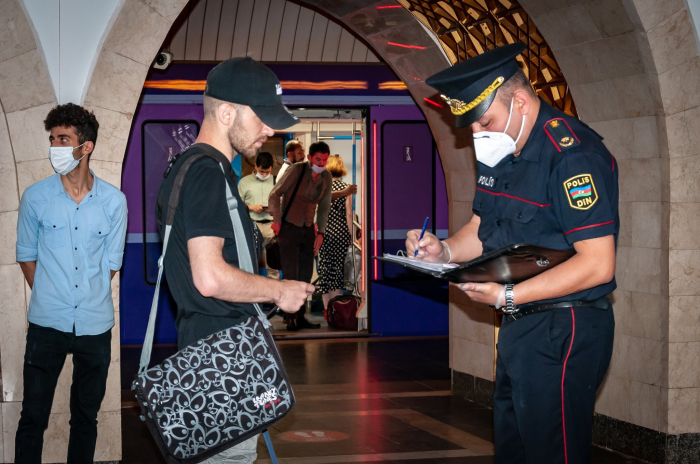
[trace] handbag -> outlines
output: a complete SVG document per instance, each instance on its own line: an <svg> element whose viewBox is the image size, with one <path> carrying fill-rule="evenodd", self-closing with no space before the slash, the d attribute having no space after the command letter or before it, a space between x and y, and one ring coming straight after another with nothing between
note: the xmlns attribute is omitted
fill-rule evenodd
<svg viewBox="0 0 700 464"><path fill-rule="evenodd" d="M329 327L339 330L358 331L358 319L356 315L361 303L361 298L354 295L339 295L329 301L326 313Z"/></svg>
<svg viewBox="0 0 700 464"><path fill-rule="evenodd" d="M256 303L254 307L259 315L249 318L246 322L211 335L183 349L160 364L149 369L164 259L181 190L186 174L193 162L210 154L202 153L186 159L178 172L168 201L162 254L158 262L158 276L138 372L131 385L141 409L141 419L146 422L167 464L195 464L211 457L263 431L271 456L275 456L266 429L284 417L294 405L295 398L282 361L272 336L271 326ZM254 273L253 264L238 211L238 203L226 181L227 202L233 226L239 261L241 270Z"/></svg>
<svg viewBox="0 0 700 464"><path fill-rule="evenodd" d="M281 255L278 237L276 236L265 246L267 267L277 270L281 270ZM290 199L286 206L282 216L281 223L283 223L295 197L306 169L306 164L305 162Z"/></svg>

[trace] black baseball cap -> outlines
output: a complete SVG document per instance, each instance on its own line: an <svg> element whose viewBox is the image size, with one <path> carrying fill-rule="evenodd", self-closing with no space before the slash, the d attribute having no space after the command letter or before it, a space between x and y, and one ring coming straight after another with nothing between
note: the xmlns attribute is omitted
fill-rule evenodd
<svg viewBox="0 0 700 464"><path fill-rule="evenodd" d="M282 87L276 75L267 67L249 57L226 59L208 73L204 95L224 101L249 106L266 125L277 130L285 129L299 122L298 118L291 113L282 102Z"/></svg>
<svg viewBox="0 0 700 464"><path fill-rule="evenodd" d="M441 97L450 107L452 112L456 117L455 124L457 128L467 127L482 117L491 105L495 97L498 88L518 71L519 67L516 58L526 47L524 43L518 42L491 50L450 67L426 79L426 83L441 92Z"/></svg>

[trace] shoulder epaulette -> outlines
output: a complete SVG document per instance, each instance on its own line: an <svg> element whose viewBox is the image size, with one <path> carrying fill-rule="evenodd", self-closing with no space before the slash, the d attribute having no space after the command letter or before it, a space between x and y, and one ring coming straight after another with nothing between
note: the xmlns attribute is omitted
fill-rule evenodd
<svg viewBox="0 0 700 464"><path fill-rule="evenodd" d="M545 122L544 129L551 141L560 153L561 152L580 145L580 141L571 129L567 122L562 118L555 118Z"/></svg>

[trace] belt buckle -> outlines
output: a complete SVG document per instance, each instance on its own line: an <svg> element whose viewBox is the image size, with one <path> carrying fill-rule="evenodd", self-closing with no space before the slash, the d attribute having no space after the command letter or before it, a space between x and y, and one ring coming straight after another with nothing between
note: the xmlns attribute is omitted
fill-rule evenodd
<svg viewBox="0 0 700 464"><path fill-rule="evenodd" d="M518 319L519 319L519 313L520 309L521 308L517 307L513 310L511 311L502 308L501 310L512 323Z"/></svg>

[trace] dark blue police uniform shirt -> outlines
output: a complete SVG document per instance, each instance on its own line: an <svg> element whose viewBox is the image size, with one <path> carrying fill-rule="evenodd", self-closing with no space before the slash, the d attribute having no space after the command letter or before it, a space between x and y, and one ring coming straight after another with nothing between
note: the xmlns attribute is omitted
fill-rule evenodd
<svg viewBox="0 0 700 464"><path fill-rule="evenodd" d="M616 244L619 230L618 203L618 166L599 135L581 121L553 108L542 100L539 114L529 138L519 157L509 155L493 168L477 162L477 188L472 210L481 218L478 235L486 252L516 243L521 243L561 250L573 249L573 244L578 241L613 235ZM552 302L575 300L595 300L612 292L617 287L614 278L611 282L560 298L545 301Z"/></svg>

